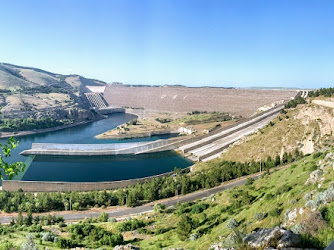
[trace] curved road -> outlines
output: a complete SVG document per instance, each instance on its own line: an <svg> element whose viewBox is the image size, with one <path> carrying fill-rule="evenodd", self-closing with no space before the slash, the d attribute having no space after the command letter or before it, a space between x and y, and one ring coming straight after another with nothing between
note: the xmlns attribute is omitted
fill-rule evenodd
<svg viewBox="0 0 334 250"><path fill-rule="evenodd" d="M123 208L111 210L105 209L98 212L92 212L88 211L80 212L49 212L52 214L58 216L63 216L66 221L73 221L82 220L85 218L90 218L97 217L103 212L107 212L110 217L126 217L137 214L151 212L155 204L163 204L167 206L175 206L179 202L183 203L184 202L192 201L206 197L217 193L218 192L238 186L245 185L247 178L251 177L255 180L259 178L262 173L257 173L255 174L246 176L224 183L219 186L209 189L201 190L196 192L181 196L156 201L140 206L132 208ZM17 216L0 215L0 223L3 224L10 223L11 219ZM291 165L287 165L272 169L271 171L286 168Z"/></svg>

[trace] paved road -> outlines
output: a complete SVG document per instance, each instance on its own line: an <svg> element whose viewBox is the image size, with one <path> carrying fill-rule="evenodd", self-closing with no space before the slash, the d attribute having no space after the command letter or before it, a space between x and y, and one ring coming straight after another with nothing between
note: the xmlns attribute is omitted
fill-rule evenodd
<svg viewBox="0 0 334 250"><path fill-rule="evenodd" d="M145 205L132 208L122 208L115 210L110 210L106 209L102 211L96 212L73 212L64 214L61 212L52 212L53 215L59 216L63 216L66 221L70 221L81 220L85 218L91 218L99 216L101 212L107 212L110 217L126 217L140 213L144 213L152 211L155 204L163 204L167 206L175 206L179 202L183 203L184 202L192 201L206 197L217 193L218 192L238 186L244 185L249 177L251 177L255 180L259 178L262 173L257 173L252 175L242 177L222 184L222 185L209 189L202 190L192 193L185 195L163 200L153 202ZM13 217L16 218L15 216L0 216L0 223L3 224L9 223ZM291 164L271 169L271 171L283 169L288 168Z"/></svg>
<svg viewBox="0 0 334 250"><path fill-rule="evenodd" d="M249 176L246 176L226 183L214 188L198 191L194 193L176 197L171 199L162 200L153 202L145 205L132 208L123 208L116 210L111 211L103 210L103 212L107 212L110 217L126 217L132 215L153 211L154 204L158 203L167 205L166 207L170 206L175 205L179 202L184 203L182 202L192 201L203 198L203 197L207 197L218 192L238 186L244 185L246 181ZM63 214L61 212L57 212L51 213L57 216L63 216L65 220L69 221L72 220L81 220L85 218L91 218L99 216L102 211L98 212L75 212ZM3 224L9 223L13 217L16 218L15 216L0 216L0 223ZM261 174L259 173L250 176L254 179L258 179Z"/></svg>
<svg viewBox="0 0 334 250"><path fill-rule="evenodd" d="M181 146L179 149L186 153L190 153L192 156L188 157L193 160L203 160L212 159L218 157L225 148L225 147L241 138L246 135L250 134L266 125L269 121L276 117L279 112L283 107L283 105L281 105L268 111L263 114L244 122L230 128L197 141Z"/></svg>

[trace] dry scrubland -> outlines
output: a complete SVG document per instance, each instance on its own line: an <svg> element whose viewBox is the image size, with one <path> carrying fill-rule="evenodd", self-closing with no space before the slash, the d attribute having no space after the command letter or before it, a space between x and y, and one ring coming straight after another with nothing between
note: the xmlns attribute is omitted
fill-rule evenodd
<svg viewBox="0 0 334 250"><path fill-rule="evenodd" d="M216 159L216 161L224 160L241 161L246 161L257 160L261 158L264 159L269 155L273 157L278 154L282 156L284 152L292 152L297 148L305 154L314 152L322 148L333 146L334 136L334 112L332 108L316 104L319 101L315 101L311 98L306 105L298 105L297 108L288 110L286 114L281 114L264 128L260 130L255 134L246 137L233 145L222 155L222 159ZM333 101L333 98L320 98L328 104Z"/></svg>
<svg viewBox="0 0 334 250"><path fill-rule="evenodd" d="M105 88L104 96L110 106L137 108L143 108L149 112L153 110L161 112L180 112L203 111L214 112L212 111L228 112L234 115L246 117L250 116L256 112L259 107L266 105L270 105L275 102L282 100L289 100L298 93L294 90L265 90L243 89L204 88L170 87L131 87L110 85Z"/></svg>
<svg viewBox="0 0 334 250"><path fill-rule="evenodd" d="M40 69L25 67L2 63L0 63L0 104L2 108L2 118L26 118L28 117L36 119L43 117L50 117L59 120L65 119L69 117L75 121L81 121L87 119L92 119L94 115L89 109L88 101L84 97L83 93L88 91L86 88L87 85L94 86L104 86L107 84L97 80L89 79L76 75L62 75L49 72ZM79 116L74 115L80 113Z"/></svg>
<svg viewBox="0 0 334 250"><path fill-rule="evenodd" d="M193 135L197 136L206 133L210 130L218 126L226 126L234 122L233 118L229 114L225 113L211 113L189 114L185 115L181 113L158 113L158 114L147 116L149 117L140 117L129 122L125 124L121 125L114 129L108 131L96 136L96 137L101 139L110 138L118 138L137 137L146 136L152 132L161 133L178 132L178 128L183 127L192 127L195 131Z"/></svg>

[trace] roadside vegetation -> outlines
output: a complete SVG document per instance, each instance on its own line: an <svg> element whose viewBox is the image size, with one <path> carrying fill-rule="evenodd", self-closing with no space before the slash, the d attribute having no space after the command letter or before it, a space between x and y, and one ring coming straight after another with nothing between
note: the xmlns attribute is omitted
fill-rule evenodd
<svg viewBox="0 0 334 250"><path fill-rule="evenodd" d="M282 160L278 155L273 159L269 156L266 161L260 162L253 161L244 163L225 161L218 162L216 161L207 163L205 168L192 172L187 171L183 172L176 168L173 174L160 178L155 178L142 184L138 184L124 189L83 192L62 192L40 193L35 194L31 193L26 193L21 190L14 192L4 191L0 192L0 210L9 213L21 211L22 212L40 212L68 210L84 210L96 207L106 208L111 206L124 205L131 207L144 204L145 203L161 199L168 198L181 194L183 195L189 193L203 189L215 187L227 181L262 171L268 171L272 168L299 160L303 155L297 150L294 155L290 153L284 154Z"/></svg>
<svg viewBox="0 0 334 250"><path fill-rule="evenodd" d="M239 249L252 249L248 244L245 237L250 235L252 231L262 228L273 228L278 225L291 230L296 235L301 237L297 247L312 247L316 249L324 249L334 238L333 219L332 213L334 205L334 185L333 181L334 173L332 166L334 162L334 151L324 151L306 157L297 161L288 168L274 171L270 173L265 172L261 178L255 181L250 178L244 186L233 188L193 202L188 202L172 207L167 207L157 204L152 214L142 215L117 221L103 212L98 218L87 219L75 224L65 223L61 217L57 218L51 215L35 218L30 214L23 219L21 215L9 225L0 226L1 237L0 242L0 249L17 249L23 244L32 244L42 249L46 247L53 249L61 249L79 247L107 249L116 245L132 244L144 249L178 248L193 249L208 249L217 245ZM268 247L276 243L263 241L263 248Z"/></svg>

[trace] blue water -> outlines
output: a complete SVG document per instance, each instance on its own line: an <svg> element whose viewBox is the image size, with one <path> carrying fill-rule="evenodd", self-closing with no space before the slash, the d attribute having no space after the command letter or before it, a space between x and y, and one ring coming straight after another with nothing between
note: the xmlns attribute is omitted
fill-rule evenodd
<svg viewBox="0 0 334 250"><path fill-rule="evenodd" d="M126 156L98 157L96 156L92 157L67 157L37 156L32 163L23 177L23 180L74 181L106 181L137 178L164 173L171 171L176 167L183 168L190 166L192 162L179 155L174 152L162 152L160 153ZM18 154L23 150L30 149L32 143L77 143L81 144L94 143L118 143L127 142L150 141L160 139L166 139L171 136L156 136L152 137L123 140L97 139L93 137L137 117L131 114L124 114L120 113L111 115L109 118L61 130L39 134L25 136L17 138L20 144L13 152L8 162L21 161L25 162L27 158Z"/></svg>

